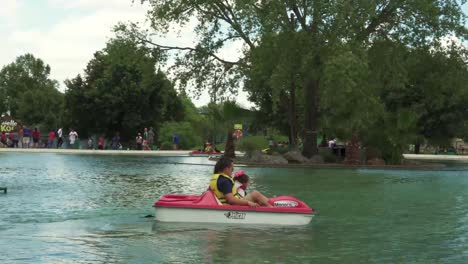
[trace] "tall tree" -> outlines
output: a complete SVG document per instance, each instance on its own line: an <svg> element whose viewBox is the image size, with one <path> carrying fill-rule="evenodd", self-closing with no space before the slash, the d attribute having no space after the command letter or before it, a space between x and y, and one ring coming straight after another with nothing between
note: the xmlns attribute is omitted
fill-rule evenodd
<svg viewBox="0 0 468 264"><path fill-rule="evenodd" d="M176 64L178 70L177 75L183 85L191 80L201 88L212 82L216 71L221 72L226 89L236 89L243 80L242 70L251 66L250 55L260 44L264 36L272 36L284 32L289 32L297 35L291 47L298 50L302 58L297 61L298 79L303 85L304 115L304 155L309 157L317 152L316 144L319 116L320 97L325 69L329 59L333 59L336 49L344 45L364 50L378 38L388 38L409 45L417 46L451 35L466 37L464 25L465 16L461 10L461 5L466 1L452 0L410 1L406 0L333 1L323 0L306 1L298 0L271 1L219 0L179 0L175 1L155 0L142 0L150 5L148 17L155 32L167 32L175 23L183 26L192 21L198 22L195 31L198 36L198 42L192 47L183 47L163 45L154 42L146 32L138 31L135 25L119 28L145 42L150 43L162 50L176 50L181 52ZM228 61L219 56L218 52L224 47L231 45L236 40L243 42L243 52L238 61ZM272 56L276 56L278 49L271 52ZM290 59L297 59L293 55Z"/></svg>
<svg viewBox="0 0 468 264"><path fill-rule="evenodd" d="M425 140L438 145L448 145L452 137L464 137L463 128L467 113L465 105L468 104L468 71L466 51L453 43L449 45L444 45L427 47L407 48L401 52L404 56L399 56L392 52L398 63L404 67L400 72L402 82L396 86L389 83L382 90L382 100L390 111L395 112L405 109L414 112L417 136L412 142L417 146Z"/></svg>
<svg viewBox="0 0 468 264"><path fill-rule="evenodd" d="M144 127L152 126L158 128L163 121L180 119L184 113L180 112L183 107L172 84L161 71L156 69L159 57L149 49L144 46L135 44L131 39L117 38L111 40L103 50L95 53L94 57L88 64L83 77L79 75L74 79L66 81L67 89L65 96L66 109L70 126L80 129L84 134L91 133L104 133L110 136L117 131L121 132L124 138L129 138Z"/></svg>
<svg viewBox="0 0 468 264"><path fill-rule="evenodd" d="M3 113L9 112L15 118L20 120L24 123L31 125L42 125L51 128L59 125L63 109L63 94L58 91L58 82L50 78L51 67L38 58L36 58L31 54L25 54L17 58L14 62L3 67L0 73L0 92L2 95L0 99L0 112Z"/></svg>

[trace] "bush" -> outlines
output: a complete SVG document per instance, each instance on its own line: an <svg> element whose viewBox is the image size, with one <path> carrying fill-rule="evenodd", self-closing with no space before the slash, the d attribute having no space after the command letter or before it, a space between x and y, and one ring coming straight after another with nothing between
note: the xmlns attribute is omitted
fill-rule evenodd
<svg viewBox="0 0 468 264"><path fill-rule="evenodd" d="M318 150L318 154L323 157L324 162L327 163L338 163L340 162L340 158L333 153L332 149L331 149L327 147L319 147Z"/></svg>
<svg viewBox="0 0 468 264"><path fill-rule="evenodd" d="M179 136L179 149L198 149L201 144L202 146L202 138L196 134L193 128L189 122L165 122L161 127L160 131L159 140L161 143L160 149L172 149L173 141L173 135L176 134Z"/></svg>
<svg viewBox="0 0 468 264"><path fill-rule="evenodd" d="M259 146L256 143L256 142L249 140L244 140L240 142L239 141L238 147L237 145L238 150L246 152L246 156L249 157L251 157L253 152L256 150L259 150Z"/></svg>
<svg viewBox="0 0 468 264"><path fill-rule="evenodd" d="M236 142L236 147L238 150L247 152L256 150L260 150L268 148L268 141L266 137L262 136L250 136L248 137L242 138Z"/></svg>
<svg viewBox="0 0 468 264"><path fill-rule="evenodd" d="M163 141L165 142L161 142L160 146L160 150L169 150L173 149L173 143L168 141Z"/></svg>

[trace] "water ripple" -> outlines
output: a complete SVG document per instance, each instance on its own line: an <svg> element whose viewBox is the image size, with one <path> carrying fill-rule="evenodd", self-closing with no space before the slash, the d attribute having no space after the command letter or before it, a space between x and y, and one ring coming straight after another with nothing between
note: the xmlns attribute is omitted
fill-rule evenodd
<svg viewBox="0 0 468 264"><path fill-rule="evenodd" d="M256 226L245 227L220 225L159 223L143 216L154 213L152 203L165 193L201 193L206 189L212 167L191 165L182 163L194 163L213 164L205 159L195 158L159 158L88 156L44 154L0 154L0 185L8 186L8 195L0 194L0 248L3 263L236 263L239 259L244 263L462 263L468 258L468 174L465 170L415 171L393 170L341 170L244 168L253 180L252 189L257 189L269 196L287 194L297 196L319 211L309 226L294 228Z"/></svg>

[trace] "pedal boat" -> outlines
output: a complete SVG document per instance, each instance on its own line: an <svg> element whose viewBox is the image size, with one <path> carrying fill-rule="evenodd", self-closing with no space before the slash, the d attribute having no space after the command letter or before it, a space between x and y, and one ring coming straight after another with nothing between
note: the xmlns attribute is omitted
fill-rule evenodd
<svg viewBox="0 0 468 264"><path fill-rule="evenodd" d="M155 211L155 220L162 222L181 222L216 223L239 224L283 225L305 225L309 223L314 215L314 209L310 208L307 204L291 196L280 196L269 199L270 204L275 207L256 207L225 205L221 204L211 191L207 191L200 195L168 194L162 196L159 200L154 203Z"/></svg>

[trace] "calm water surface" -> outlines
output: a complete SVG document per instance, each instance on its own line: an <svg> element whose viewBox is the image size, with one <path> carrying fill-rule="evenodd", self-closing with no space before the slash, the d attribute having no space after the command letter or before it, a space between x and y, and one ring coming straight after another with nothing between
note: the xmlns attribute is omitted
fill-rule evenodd
<svg viewBox="0 0 468 264"><path fill-rule="evenodd" d="M8 186L8 195L0 194L0 263L279 263L468 263L468 168L463 165L451 165L448 169L435 171L375 170L332 170L243 168L254 179L253 187L270 196L289 194L305 201L318 212L312 223L304 227L227 226L223 225L161 223L144 216L154 213L152 204L161 195L167 193L200 193L206 189L212 167L205 158L159 158L38 154L0 154L0 186ZM178 163L202 163L207 165L195 165Z"/></svg>

